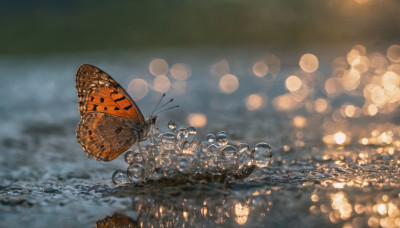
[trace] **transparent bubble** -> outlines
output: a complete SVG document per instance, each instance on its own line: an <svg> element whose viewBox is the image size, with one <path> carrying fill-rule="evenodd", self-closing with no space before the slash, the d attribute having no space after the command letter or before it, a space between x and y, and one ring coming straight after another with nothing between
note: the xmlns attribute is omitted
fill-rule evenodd
<svg viewBox="0 0 400 228"><path fill-rule="evenodd" d="M180 143L178 144L180 144L179 148L181 148L181 152L185 154L193 154L195 152L191 147L191 143L187 142L189 141L184 141Z"/></svg>
<svg viewBox="0 0 400 228"><path fill-rule="evenodd" d="M237 154L238 152L236 148L232 146L226 146L222 151L222 155L224 156L226 164L227 167L225 168L232 170L232 169L236 169L237 158Z"/></svg>
<svg viewBox="0 0 400 228"><path fill-rule="evenodd" d="M176 125L175 121L170 120L168 123L168 128L174 131L176 129Z"/></svg>
<svg viewBox="0 0 400 228"><path fill-rule="evenodd" d="M251 158L247 156L239 156L238 159L238 168L236 172L234 173L234 177L237 179L243 179L247 177L253 172L255 167L254 160Z"/></svg>
<svg viewBox="0 0 400 228"><path fill-rule="evenodd" d="M179 129L177 133L176 132L176 136L179 142L180 141L185 140L187 136L187 130L185 129Z"/></svg>
<svg viewBox="0 0 400 228"><path fill-rule="evenodd" d="M216 145L212 144L207 148L207 152L208 156L215 156L218 152L219 151Z"/></svg>
<svg viewBox="0 0 400 228"><path fill-rule="evenodd" d="M164 150L173 150L175 146L175 135L172 133L167 132L162 134L161 135L161 143L163 147Z"/></svg>
<svg viewBox="0 0 400 228"><path fill-rule="evenodd" d="M134 155L133 154L133 150L129 149L131 150L129 150L125 153L124 158L126 163L131 164L133 163L133 159Z"/></svg>
<svg viewBox="0 0 400 228"><path fill-rule="evenodd" d="M125 161L129 164L140 163L144 163L143 156L139 151L139 150L135 148L136 149L130 150L128 150L125 154Z"/></svg>
<svg viewBox="0 0 400 228"><path fill-rule="evenodd" d="M228 137L226 133L224 132L226 131L222 131L218 133L216 137L217 144L222 146L227 145L228 141Z"/></svg>
<svg viewBox="0 0 400 228"><path fill-rule="evenodd" d="M200 144L201 146L201 142L200 139L196 138L194 138L194 139L190 144L191 151L192 150L195 152L199 151L201 149Z"/></svg>
<svg viewBox="0 0 400 228"><path fill-rule="evenodd" d="M262 167L263 167L267 166L269 161L272 156L271 146L270 148L269 144L265 143L261 142L263 143L258 143L255 147L252 152L257 165L257 166Z"/></svg>
<svg viewBox="0 0 400 228"><path fill-rule="evenodd" d="M239 154L246 154L250 155L251 153L250 148L249 150L249 145L245 143L243 143L239 145L238 148Z"/></svg>
<svg viewBox="0 0 400 228"><path fill-rule="evenodd" d="M129 179L127 173L125 171L119 170L117 170L113 173L112 178L112 182L115 184L119 185L129 183Z"/></svg>
<svg viewBox="0 0 400 228"><path fill-rule="evenodd" d="M243 167L247 166L249 167L253 165L253 159L251 157L244 155L246 156L239 156L238 159L238 166L239 170L245 168Z"/></svg>
<svg viewBox="0 0 400 228"><path fill-rule="evenodd" d="M207 135L207 139L206 137L207 142L211 143L215 142L216 138L214 134L211 134Z"/></svg>
<svg viewBox="0 0 400 228"><path fill-rule="evenodd" d="M238 151L234 146L229 146L225 147L222 151L222 155L228 160L236 159Z"/></svg>
<svg viewBox="0 0 400 228"><path fill-rule="evenodd" d="M134 182L138 182L142 180L144 176L145 172L144 166L141 164L133 164L128 167L127 172L129 179Z"/></svg>
<svg viewBox="0 0 400 228"><path fill-rule="evenodd" d="M197 131L195 127L193 126L189 126L187 129L187 133L190 135L196 135Z"/></svg>
<svg viewBox="0 0 400 228"><path fill-rule="evenodd" d="M183 173L190 173L191 165L191 161L192 161L191 157L187 156L179 156L179 160L178 167L179 171Z"/></svg>

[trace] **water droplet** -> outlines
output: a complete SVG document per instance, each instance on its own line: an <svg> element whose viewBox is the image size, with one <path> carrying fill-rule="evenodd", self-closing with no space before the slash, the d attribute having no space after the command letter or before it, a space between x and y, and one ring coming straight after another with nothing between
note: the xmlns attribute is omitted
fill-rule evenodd
<svg viewBox="0 0 400 228"><path fill-rule="evenodd" d="M218 133L216 137L217 144L222 146L227 145L228 141L228 137L227 134L223 131L222 131Z"/></svg>
<svg viewBox="0 0 400 228"><path fill-rule="evenodd" d="M249 176L253 171L255 167L254 162L252 158L246 155L244 156L239 155L238 160L238 168L234 175L235 179L243 179Z"/></svg>
<svg viewBox="0 0 400 228"><path fill-rule="evenodd" d="M197 131L195 127L193 126L189 126L187 129L187 133L190 135L196 135Z"/></svg>
<svg viewBox="0 0 400 228"><path fill-rule="evenodd" d="M175 135L172 133L166 132L161 135L161 142L164 150L173 150L175 146Z"/></svg>
<svg viewBox="0 0 400 228"><path fill-rule="evenodd" d="M269 161L272 156L272 151L270 146L266 143L258 143L255 147L252 152L257 165L257 166L262 167L263 167L267 166Z"/></svg>
<svg viewBox="0 0 400 228"><path fill-rule="evenodd" d="M238 150L240 154L246 154L250 155L251 153L249 147L249 145L245 143L243 143L238 146Z"/></svg>
<svg viewBox="0 0 400 228"><path fill-rule="evenodd" d="M239 170L245 167L246 166L252 166L253 164L253 159L251 157L247 156L239 155L238 160L238 166Z"/></svg>
<svg viewBox="0 0 400 228"><path fill-rule="evenodd" d="M229 160L236 159L238 150L233 146L228 146L226 147L222 150L222 154L225 158Z"/></svg>
<svg viewBox="0 0 400 228"><path fill-rule="evenodd" d="M183 173L190 173L191 163L192 159L188 156L179 156L179 160L178 167L179 171Z"/></svg>
<svg viewBox="0 0 400 228"><path fill-rule="evenodd" d="M176 136L178 140L178 141L182 141L182 140L186 139L187 135L187 130L185 129L179 129L177 133L176 132Z"/></svg>
<svg viewBox="0 0 400 228"><path fill-rule="evenodd" d="M129 183L129 179L127 173L125 171L119 170L117 170L113 173L112 178L112 182L115 184L119 185Z"/></svg>
<svg viewBox="0 0 400 228"><path fill-rule="evenodd" d="M216 145L212 144L207 148L207 152L208 156L214 156L218 153L218 149Z"/></svg>
<svg viewBox="0 0 400 228"><path fill-rule="evenodd" d="M196 138L194 138L192 142L190 144L190 148L195 152L200 150L201 149L200 147L201 143L200 139Z"/></svg>
<svg viewBox="0 0 400 228"><path fill-rule="evenodd" d="M128 150L125 154L125 160L129 165L135 163L143 163L143 157L139 150L135 148L135 149Z"/></svg>
<svg viewBox="0 0 400 228"><path fill-rule="evenodd" d="M180 144L179 148L181 148L181 152L184 154L189 154L189 155L194 153L194 150L192 150L191 145L188 141L184 141L181 143Z"/></svg>
<svg viewBox="0 0 400 228"><path fill-rule="evenodd" d="M232 146L226 146L222 151L222 155L224 156L226 163L227 169L233 170L231 169L236 169L237 159L237 154L238 152L236 148Z"/></svg>
<svg viewBox="0 0 400 228"><path fill-rule="evenodd" d="M136 182L138 182L142 180L145 172L144 168L142 164L132 164L134 165L130 165L127 170L128 177L133 181Z"/></svg>
<svg viewBox="0 0 400 228"><path fill-rule="evenodd" d="M175 121L170 120L168 123L168 128L174 131L176 129L176 125Z"/></svg>
<svg viewBox="0 0 400 228"><path fill-rule="evenodd" d="M207 135L207 139L206 137L207 142L211 143L215 142L216 138L214 134L211 134Z"/></svg>

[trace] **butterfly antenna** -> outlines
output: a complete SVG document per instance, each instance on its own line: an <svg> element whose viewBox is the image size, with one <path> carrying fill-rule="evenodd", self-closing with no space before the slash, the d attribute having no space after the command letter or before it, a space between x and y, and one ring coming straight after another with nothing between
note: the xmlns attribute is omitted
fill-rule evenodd
<svg viewBox="0 0 400 228"><path fill-rule="evenodd" d="M153 116L154 112L156 111L162 100L164 98L166 94L164 92L162 96L163 97L161 97L156 106L152 112L150 116Z"/></svg>
<svg viewBox="0 0 400 228"><path fill-rule="evenodd" d="M159 107L158 106L158 110L161 109L170 103L174 101L173 97L172 99L171 99L167 102Z"/></svg>
<svg viewBox="0 0 400 228"><path fill-rule="evenodd" d="M160 113L174 108L178 108L180 106L178 105L176 106L170 107L163 110L157 112L156 115Z"/></svg>

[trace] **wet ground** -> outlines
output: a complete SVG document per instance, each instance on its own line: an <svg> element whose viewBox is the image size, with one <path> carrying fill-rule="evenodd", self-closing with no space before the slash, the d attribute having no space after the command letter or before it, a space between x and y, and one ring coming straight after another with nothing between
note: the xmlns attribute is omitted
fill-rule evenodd
<svg viewBox="0 0 400 228"><path fill-rule="evenodd" d="M50 56L5 57L0 59L1 79L0 94L4 99L0 99L0 227L86 227L120 225L194 227L322 227L400 227L399 152L400 143L397 110L399 103L400 71L398 45L374 49L358 45L331 49L312 48L296 51L260 49L210 50L158 50L134 53L121 52ZM197 137L205 142L207 134L227 131L230 144L248 143L252 148L259 142L267 142L272 146L273 158L265 168L258 167L247 179L221 182L191 181L177 184L169 181L134 184L119 186L112 183L111 176L115 170L128 168L123 156L111 162L98 162L87 157L76 141L75 130L79 118L74 79L77 68L84 63L96 65L111 75L130 92L146 117L153 110L163 91L181 107L161 113L158 125L161 132L168 131L167 122L173 119L180 128L197 125ZM148 91L139 89L144 87L135 78L141 78L148 83ZM315 56L302 55L309 52Z"/></svg>

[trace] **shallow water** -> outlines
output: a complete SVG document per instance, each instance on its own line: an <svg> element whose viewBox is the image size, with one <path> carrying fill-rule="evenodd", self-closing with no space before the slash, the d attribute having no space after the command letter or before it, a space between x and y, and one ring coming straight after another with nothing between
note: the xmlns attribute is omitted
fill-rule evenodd
<svg viewBox="0 0 400 228"><path fill-rule="evenodd" d="M399 163L398 154L400 129L396 112L399 101L389 90L398 88L399 66L396 59L386 53L386 48L376 48L376 52L359 53L359 63L353 63L350 46L336 49L314 49L319 61L318 71L307 73L298 66L301 55L311 50L302 51L270 50L163 50L135 53L94 53L65 56L29 56L22 58L4 58L0 60L1 75L0 96L8 98L0 100L0 149L0 227L26 227L75 226L90 227L114 224L149 226L237 227L241 226L302 227L400 227ZM151 111L160 97L159 88L151 83L155 77L149 73L149 63L155 58L164 58L169 65L168 77L172 85L166 96L173 97L180 108L160 114L158 126L161 132L167 131L168 120L175 120L179 128L197 125L197 136L204 141L208 134L226 130L231 144L237 145L244 142L253 147L259 142L269 142L274 156L268 166L256 168L252 174L243 180L215 182L199 181L176 182L168 180L118 186L112 183L111 176L116 169L126 170L127 166L122 156L111 162L98 162L88 158L76 142L75 131L79 118L74 80L76 70L82 62L96 65L111 75L132 94L128 84L133 78L142 78L150 84L147 95L137 101L146 117ZM238 78L238 88L228 95L218 84L226 72ZM190 77L180 81L171 76L174 63L186 63L190 68ZM267 61L269 73L263 77L256 77L252 66L261 59ZM285 87L289 75L296 75L302 83L299 89L289 85ZM361 76L359 82L352 76L344 77L349 69L355 69ZM335 78L334 87L326 86L329 78ZM369 62L362 67L364 55ZM253 104L249 95L257 95ZM208 123L201 127L204 116ZM384 74L388 72L395 72L395 76Z"/></svg>

